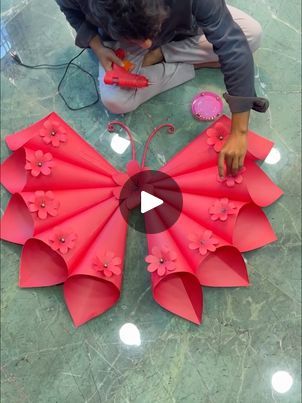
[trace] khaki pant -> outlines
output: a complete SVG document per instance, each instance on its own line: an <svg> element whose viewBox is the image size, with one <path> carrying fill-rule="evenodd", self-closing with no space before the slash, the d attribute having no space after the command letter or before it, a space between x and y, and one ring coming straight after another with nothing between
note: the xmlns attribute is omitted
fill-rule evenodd
<svg viewBox="0 0 302 403"><path fill-rule="evenodd" d="M164 56L165 62L160 63L152 66L142 67L143 58L147 51L135 46L131 46L121 43L110 43L109 46L113 48L121 47L126 50L128 59L132 61L135 65L134 73L145 75L153 85L142 89L123 89L117 86L105 85L103 80L104 74L104 69L100 65L99 74L99 86L102 101L104 105L111 113L118 114L130 112L134 110L140 105L156 95L186 82L194 78L195 76L194 64L198 64L218 61L218 56L214 53L212 45L207 41L204 35L200 35L180 41L171 42L161 47ZM234 20L241 28L247 39L252 52L258 49L261 39L262 31L260 24L250 16L238 9L228 6Z"/></svg>

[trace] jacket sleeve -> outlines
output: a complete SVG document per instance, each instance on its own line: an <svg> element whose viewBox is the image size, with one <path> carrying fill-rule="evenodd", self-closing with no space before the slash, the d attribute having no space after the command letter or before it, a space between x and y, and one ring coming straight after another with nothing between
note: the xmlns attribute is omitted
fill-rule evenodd
<svg viewBox="0 0 302 403"><path fill-rule="evenodd" d="M254 64L253 57L246 38L240 27L234 21L225 3L225 0L193 0L193 12L198 24L202 29L207 39L213 46L214 51L218 56L221 66L227 91L224 96L229 105L231 112L235 113L247 111L251 109L261 112L265 112L269 106L269 102L264 98L257 97L254 85Z"/></svg>
<svg viewBox="0 0 302 403"><path fill-rule="evenodd" d="M70 24L76 31L77 33L75 41L76 45L82 48L86 48L89 47L89 43L92 38L98 33L98 28L94 25L87 21L84 14L74 0L55 0L58 5L59 5L60 9L64 14L67 20Z"/></svg>

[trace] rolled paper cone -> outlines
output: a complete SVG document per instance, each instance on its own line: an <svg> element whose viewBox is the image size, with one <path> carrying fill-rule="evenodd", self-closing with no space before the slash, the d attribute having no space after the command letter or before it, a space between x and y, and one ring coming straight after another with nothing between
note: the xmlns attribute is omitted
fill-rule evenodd
<svg viewBox="0 0 302 403"><path fill-rule="evenodd" d="M188 246L193 242L189 239L192 234L196 236L202 247L202 237L208 229L194 221L183 213L172 227L170 227L170 232L177 245L182 252L186 259L190 264L198 278L201 285L205 286L220 287L243 287L249 285L249 281L245 263L239 251L235 248L228 244L216 234L212 233L214 251L208 251L202 256L198 248L193 250ZM166 208L158 211L163 222L168 222L168 217L164 216L172 213L174 208L170 207L168 212Z"/></svg>
<svg viewBox="0 0 302 403"><path fill-rule="evenodd" d="M24 148L17 151L6 159L2 165L1 180L4 187L11 193L18 193L23 191L46 190L73 189L78 189L109 186L116 186L116 185L111 177L77 166L55 158L53 160L54 165L51 169L51 173L48 175L44 175L41 173L36 177L33 176L30 171L25 169L26 159L26 155L29 155L32 151Z"/></svg>
<svg viewBox="0 0 302 403"><path fill-rule="evenodd" d="M222 124L229 132L231 127L231 121L227 116L223 115L221 117L199 135L195 139L179 152L161 168L161 171L173 177L198 170L205 169L217 164L218 156L219 155L212 147L208 145L206 131L211 128L215 127L217 123ZM264 160L269 153L273 145L272 141L260 136L250 130L248 133L248 156L253 159Z"/></svg>
<svg viewBox="0 0 302 403"><path fill-rule="evenodd" d="M58 284L63 282L67 279L68 273L76 263L80 261L85 255L87 250L91 244L118 207L118 201L112 198L96 205L87 210L64 221L57 226L40 233L34 238L29 239L24 245L21 257L19 280L19 286L23 288L32 287L40 287ZM60 240L61 233L65 236L67 241L62 242ZM62 250L66 242L67 251ZM68 242L71 235L73 239L72 243Z"/></svg>
<svg viewBox="0 0 302 403"><path fill-rule="evenodd" d="M163 308L171 312L196 324L200 324L202 319L202 303L203 305L202 291L198 280L194 273L193 269L185 257L182 250L178 247L169 230L164 231L156 234L151 234L154 225L156 229L160 226L159 222L160 218L156 212L152 209L145 217L149 255L152 255L152 251L154 247L166 247L171 251L176 253L176 268L168 274L160 277L155 271L151 275L152 291L155 301Z"/></svg>
<svg viewBox="0 0 302 403"><path fill-rule="evenodd" d="M30 213L29 208L30 202L35 195L33 192L25 192L13 195L10 200L1 220L1 238L7 241L24 244L26 240L42 232L59 224L65 220L84 211L101 202L112 197L112 189L107 188L101 189L87 189L55 191L53 192L54 201L58 203L57 215L54 216L48 215L46 219L40 219L36 212Z"/></svg>
<svg viewBox="0 0 302 403"><path fill-rule="evenodd" d="M269 221L263 211L259 207L252 203L248 203L241 208L237 217L233 235L232 243L239 251L244 252L250 251L259 248L276 241L277 237Z"/></svg>
<svg viewBox="0 0 302 403"><path fill-rule="evenodd" d="M244 176L246 179L246 185L252 201L257 205L261 207L265 207L270 205L280 198L284 193L264 172L257 164L247 161L246 166L246 172L244 172Z"/></svg>
<svg viewBox="0 0 302 403"><path fill-rule="evenodd" d="M119 209L117 209L95 239L87 249L83 258L75 263L64 286L64 294L66 303L73 320L75 326L79 326L91 319L100 315L112 307L119 300L122 283L122 276L126 243L127 231L128 226ZM108 252L113 254L113 258L118 258L118 265L114 267L121 273L108 276L105 275L104 271L98 271L93 263L96 257L102 262L102 257L106 256Z"/></svg>
<svg viewBox="0 0 302 403"><path fill-rule="evenodd" d="M162 167L161 166L160 171L174 178L179 175L193 172L199 169L205 169L217 163L217 154L207 143L207 139L203 131L202 133L180 151Z"/></svg>
<svg viewBox="0 0 302 403"><path fill-rule="evenodd" d="M24 244L29 238L33 236L34 230L34 221L31 214L28 209L28 208L21 195L15 194L10 199L2 217L1 218L1 223L0 227L1 231L1 239L19 244Z"/></svg>
<svg viewBox="0 0 302 403"><path fill-rule="evenodd" d="M228 187L225 183L218 180L218 174L217 165L208 168L188 173L174 177L172 179L176 182L183 193L188 193L196 195L203 195L203 196L220 198L227 197L238 201L245 202L251 201L251 197L250 197L245 179L245 171L243 174L243 180L241 184L236 184L232 187ZM156 189L169 190L173 190L173 182L170 180L163 180L152 184Z"/></svg>
<svg viewBox="0 0 302 403"><path fill-rule="evenodd" d="M276 241L276 236L267 218L260 208L252 203L247 203L228 199L236 208L235 214L229 215L225 221L218 220L213 221L209 212L210 208L219 199L198 195L183 193L183 205L182 212L205 227L209 229L230 244L236 247L239 251L243 252L255 249ZM161 198L165 202L175 207L175 200L177 200L175 192L164 190L155 189L154 196Z"/></svg>
<svg viewBox="0 0 302 403"><path fill-rule="evenodd" d="M252 159L247 157L245 161L245 166L246 170L233 178L233 186L227 186L227 178L220 180L218 179L217 165L201 170L194 171L189 173L173 177L174 181L178 184L182 192L221 198L226 197L237 201L252 202L261 207L265 207L275 202L284 192L276 185L272 181ZM171 180L162 180L157 182L153 182L153 186L164 189L175 190ZM241 181L238 184L239 176Z"/></svg>
<svg viewBox="0 0 302 403"><path fill-rule="evenodd" d="M98 152L90 145L63 120L60 116L53 112L39 121L22 130L7 136L6 141L7 145L11 150L15 151L25 146L34 150L41 150L44 152L51 152L54 157L90 170L110 176L116 174L116 169ZM58 147L55 147L50 144L46 144L41 136L40 137L41 131L45 129L44 125L47 121L51 123L53 122L59 125L59 127L66 135L66 141L61 143Z"/></svg>

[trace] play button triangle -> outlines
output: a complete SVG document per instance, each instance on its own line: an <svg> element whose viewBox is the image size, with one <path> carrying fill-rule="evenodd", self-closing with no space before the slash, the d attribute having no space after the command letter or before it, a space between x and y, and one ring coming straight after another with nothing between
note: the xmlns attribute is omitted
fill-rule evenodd
<svg viewBox="0 0 302 403"><path fill-rule="evenodd" d="M143 191L141 193L141 213L143 214L163 204L164 203L162 199L156 197L147 192Z"/></svg>

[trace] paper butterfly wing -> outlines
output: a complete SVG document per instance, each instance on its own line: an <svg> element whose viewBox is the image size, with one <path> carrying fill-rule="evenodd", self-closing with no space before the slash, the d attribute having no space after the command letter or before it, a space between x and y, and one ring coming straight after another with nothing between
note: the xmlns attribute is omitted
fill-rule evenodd
<svg viewBox="0 0 302 403"><path fill-rule="evenodd" d="M24 244L21 257L19 283L20 287L34 287L49 286L66 282L64 289L65 299L75 324L79 325L109 309L119 298L121 286L127 229L127 225L119 210L119 202L114 194L118 186L113 178L121 173L113 167L56 114L52 114L29 127L6 138L7 144L14 151L2 164L1 179L4 186L13 194L3 215L1 224L1 238L16 243Z"/></svg>

